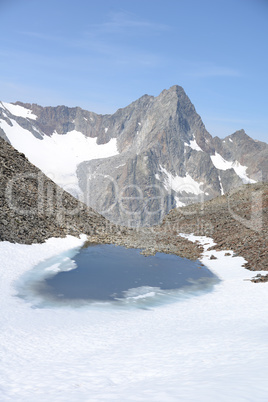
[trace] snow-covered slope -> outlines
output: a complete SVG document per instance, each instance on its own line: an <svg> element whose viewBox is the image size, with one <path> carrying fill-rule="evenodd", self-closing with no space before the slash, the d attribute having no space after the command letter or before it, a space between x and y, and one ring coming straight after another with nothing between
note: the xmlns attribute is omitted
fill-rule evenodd
<svg viewBox="0 0 268 402"><path fill-rule="evenodd" d="M0 398L2 402L13 401L27 402L66 401L121 401L210 402L243 401L266 402L268 390L267 380L268 370L267 326L268 300L267 284L253 284L248 280L253 274L241 267L243 259L239 257L224 256L224 251L213 252L219 260L210 260L211 251L205 251L202 261L223 280L215 287L213 292L181 299L171 304L149 309L122 309L93 307L73 308L67 306L60 308L49 306L43 309L33 308L31 302L16 297L16 286L22 275L43 260L61 254L61 258L70 258L83 243L83 239L68 237L64 239L50 239L45 244L28 246L0 242L1 265L0 270L1 281L0 342L1 368L0 387ZM206 238L190 238L206 244L206 249L211 245L211 240Z"/></svg>
<svg viewBox="0 0 268 402"><path fill-rule="evenodd" d="M76 173L77 166L82 162L94 159L105 158L118 154L116 142L115 138L111 139L107 144L97 144L97 138L93 138L87 137L80 132L73 130L62 135L58 134L55 130L51 136L46 135L39 130L32 126L38 135L38 137L28 130L24 128L11 117L8 121L0 120L0 127L4 132L13 147L26 155L30 162L39 168L50 178L57 184L73 195L77 197L81 194ZM3 103L4 107L8 108L9 112L16 116L25 117L32 119L32 114L21 106Z"/></svg>
<svg viewBox="0 0 268 402"><path fill-rule="evenodd" d="M211 159L214 165L218 170L222 170L226 171L227 170L234 169L234 170L239 177L240 177L244 184L256 183L258 181L249 178L247 175L246 170L247 172L247 166L245 166L241 165L238 161L231 162L233 161L226 161L221 155L216 152L215 151L215 155L211 155Z"/></svg>
<svg viewBox="0 0 268 402"><path fill-rule="evenodd" d="M0 104L3 110L3 112L6 116L6 111L7 111L12 115L19 117L33 119L31 120L36 120L37 118L38 117L34 114L33 114L31 110L22 106L13 104L11 103L1 102Z"/></svg>
<svg viewBox="0 0 268 402"><path fill-rule="evenodd" d="M209 134L182 87L175 86L163 91L158 97L145 95L128 106L111 115L100 115L77 108L68 108L64 106L50 107L18 103L14 104L0 103L0 135L7 140L60 186L85 202L94 209L113 222L131 226L158 224L170 209L206 200L225 193L242 184L268 180L268 145L251 139L242 130L222 140Z"/></svg>

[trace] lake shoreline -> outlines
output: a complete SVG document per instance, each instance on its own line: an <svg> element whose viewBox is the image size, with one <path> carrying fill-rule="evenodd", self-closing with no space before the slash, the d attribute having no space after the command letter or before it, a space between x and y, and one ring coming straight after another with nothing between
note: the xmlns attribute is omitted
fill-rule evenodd
<svg viewBox="0 0 268 402"><path fill-rule="evenodd" d="M178 300L182 297L188 297L187 293L191 294L211 291L220 280L208 268L198 260L193 261L170 254L158 253L154 256L145 256L140 253L142 249L127 249L121 246L103 244L87 247L83 247L72 257L68 264L66 257L60 255L56 264L54 260L45 265L34 267L33 271L39 271L40 275L37 279L33 272L34 280L31 285L30 272L27 277L25 290L22 281L19 292L27 296L28 291L44 298L44 306L46 301L55 301L55 305L62 304L85 303L106 302L125 305L150 306ZM55 274L47 276L48 272Z"/></svg>

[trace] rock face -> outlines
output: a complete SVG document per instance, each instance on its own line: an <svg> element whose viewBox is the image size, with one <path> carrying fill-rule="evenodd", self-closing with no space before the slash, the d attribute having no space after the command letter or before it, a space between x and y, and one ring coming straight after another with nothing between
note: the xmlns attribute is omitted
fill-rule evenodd
<svg viewBox="0 0 268 402"><path fill-rule="evenodd" d="M28 157L30 161L40 168L59 185L113 222L127 226L149 226L159 223L171 209L211 199L243 184L261 181L268 181L268 144L250 139L242 129L224 139L213 138L207 131L200 117L182 88L178 86L173 86L156 97L145 95L125 108L119 110L112 115L100 115L77 108L68 108L64 106L50 107L19 103L13 104L0 103L0 135Z"/></svg>

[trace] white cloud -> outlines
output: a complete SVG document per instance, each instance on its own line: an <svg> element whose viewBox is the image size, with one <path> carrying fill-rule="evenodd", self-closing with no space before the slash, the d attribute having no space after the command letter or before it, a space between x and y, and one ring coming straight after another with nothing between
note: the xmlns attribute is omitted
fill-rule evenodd
<svg viewBox="0 0 268 402"><path fill-rule="evenodd" d="M102 23L96 24L92 24L88 33L97 35L116 34L120 34L123 32L127 34L135 33L135 35L139 34L139 30L145 30L151 33L155 33L161 31L165 31L170 29L168 25L153 22L139 19L133 14L125 11L111 13L107 21Z"/></svg>
<svg viewBox="0 0 268 402"><path fill-rule="evenodd" d="M215 77L240 77L241 73L237 70L231 67L224 66L218 65L211 63L207 63L197 62L195 63L190 63L189 70L187 74L188 76L196 78Z"/></svg>

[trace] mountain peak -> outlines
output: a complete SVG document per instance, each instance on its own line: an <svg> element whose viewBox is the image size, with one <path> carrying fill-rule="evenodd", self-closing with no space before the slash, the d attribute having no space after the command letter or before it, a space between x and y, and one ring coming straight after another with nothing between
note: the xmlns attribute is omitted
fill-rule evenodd
<svg viewBox="0 0 268 402"><path fill-rule="evenodd" d="M230 138L238 141L241 140L247 140L251 139L246 133L244 129L241 129L234 132L234 133L230 135Z"/></svg>
<svg viewBox="0 0 268 402"><path fill-rule="evenodd" d="M240 135L239 136L247 135L244 129L241 129L236 131L231 135L238 135L236 136Z"/></svg>
<svg viewBox="0 0 268 402"><path fill-rule="evenodd" d="M159 96L167 95L171 95L174 94L182 96L186 96L186 94L184 90L181 86L177 85L174 85L169 88L170 89L165 89L161 92Z"/></svg>

